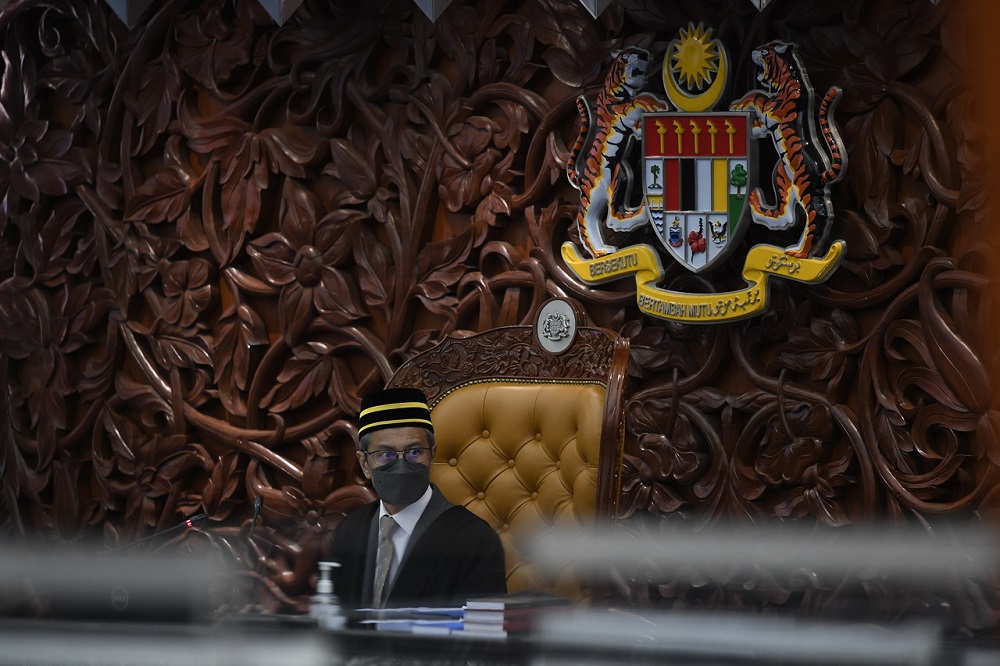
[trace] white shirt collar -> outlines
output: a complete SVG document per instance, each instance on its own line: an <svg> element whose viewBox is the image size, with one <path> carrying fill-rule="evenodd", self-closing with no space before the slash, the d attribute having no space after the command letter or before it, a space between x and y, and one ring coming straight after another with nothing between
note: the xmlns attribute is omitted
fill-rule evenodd
<svg viewBox="0 0 1000 666"><path fill-rule="evenodd" d="M407 537L412 534L419 519L431 500L432 491L429 485L423 495L417 500L404 508L392 516L402 531L406 533ZM379 518L385 515L389 515L385 507L385 503L380 501Z"/></svg>

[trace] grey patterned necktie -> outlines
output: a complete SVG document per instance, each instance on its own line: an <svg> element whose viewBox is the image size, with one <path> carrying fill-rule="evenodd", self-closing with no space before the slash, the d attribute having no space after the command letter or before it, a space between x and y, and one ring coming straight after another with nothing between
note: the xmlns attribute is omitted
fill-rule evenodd
<svg viewBox="0 0 1000 666"><path fill-rule="evenodd" d="M384 601L383 596L394 554L392 535L399 526L391 516L385 515L380 518L379 537L376 572L374 584L373 607L378 608L383 607Z"/></svg>

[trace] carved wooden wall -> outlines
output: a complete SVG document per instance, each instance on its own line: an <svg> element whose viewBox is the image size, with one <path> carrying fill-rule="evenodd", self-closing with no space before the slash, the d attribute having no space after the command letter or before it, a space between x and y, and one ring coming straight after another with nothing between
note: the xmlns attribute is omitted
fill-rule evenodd
<svg viewBox="0 0 1000 666"><path fill-rule="evenodd" d="M408 0L308 0L281 28L252 0L166 0L130 31L98 0L14 0L0 14L3 82L0 103L0 427L3 533L74 541L97 532L109 545L127 542L204 511L210 520L196 535L242 560L253 500L266 498L248 573L264 572L265 608L301 608L318 551L345 510L373 498L354 462L355 418L362 394L383 384L401 362L454 332L529 321L542 301L559 293L579 300L595 323L621 331L632 343L622 515L627 521L708 524L778 517L827 527L878 521L932 526L940 517L994 515L1000 497L994 383L996 302L989 288L997 253L980 240L993 223L976 89L968 82L977 57L967 38L970 22L950 0L772 1L762 13L746 0L618 0L596 21L574 0L458 0L433 24ZM613 51L630 43L648 48L658 63L669 40L692 20L713 28L735 61L734 96L756 86L749 50L774 38L796 42L817 91L838 84L847 91L836 113L851 163L833 192L847 260L822 288L774 281L769 313L736 323L700 327L641 316L628 283L588 289L571 276L559 256L580 201L563 172L578 126L575 98L597 92ZM821 583L808 595L789 581L767 581L750 574L739 599L718 588L684 592L668 583L642 593L650 604L805 606L835 595ZM679 287L719 291L733 271L698 276L668 268L666 279ZM995 619L995 602L970 610L966 629L979 632Z"/></svg>

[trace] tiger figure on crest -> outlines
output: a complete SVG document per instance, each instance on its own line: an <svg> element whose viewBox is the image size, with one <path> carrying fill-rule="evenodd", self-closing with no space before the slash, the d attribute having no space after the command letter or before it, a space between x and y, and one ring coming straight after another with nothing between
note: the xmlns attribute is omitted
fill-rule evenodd
<svg viewBox="0 0 1000 666"><path fill-rule="evenodd" d="M614 252L617 248L605 242L602 231L603 224L616 231L632 231L648 221L645 203L631 209L628 204L633 181L632 170L628 162L628 154L633 145L641 141L643 113L668 110L667 103L650 94L639 92L645 84L650 55L644 48L627 47L616 55L592 109L583 95L576 99L581 121L580 131L569 157L566 173L571 184L580 191L581 203L576 219L581 241L594 258Z"/></svg>
<svg viewBox="0 0 1000 666"><path fill-rule="evenodd" d="M798 244L785 250L785 254L799 258L809 257L812 251L823 252L833 221L833 208L830 195L831 185L842 176L847 164L847 157L841 149L840 137L832 119L833 112L842 92L839 87L832 86L825 95L818 110L818 118L824 144L829 151L829 158L819 144L813 119L812 88L792 44L775 41L755 49L751 57L759 69L758 80L768 86L768 91L753 90L730 106L731 110L751 111L754 115L753 135L760 138L770 135L779 158L775 171L774 189L777 196L776 206L765 205L759 187L749 193L749 203L752 220L773 230L789 229L796 224L796 210L801 209L805 218L803 231Z"/></svg>

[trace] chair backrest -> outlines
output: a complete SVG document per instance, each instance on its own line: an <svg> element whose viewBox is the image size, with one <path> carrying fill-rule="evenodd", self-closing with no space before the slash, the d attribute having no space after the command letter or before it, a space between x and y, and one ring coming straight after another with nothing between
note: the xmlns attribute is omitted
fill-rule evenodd
<svg viewBox="0 0 1000 666"><path fill-rule="evenodd" d="M509 592L540 588L575 600L589 595L571 570L541 577L525 558L523 541L555 527L592 526L617 514L624 433L624 387L628 358L628 340L609 330L578 325L582 314L569 300L553 299L541 306L534 326L506 326L465 337L453 337L403 363L387 385L391 387L410 386L424 389L432 411L437 451L430 478L453 503L464 505L492 525L504 542Z"/></svg>

